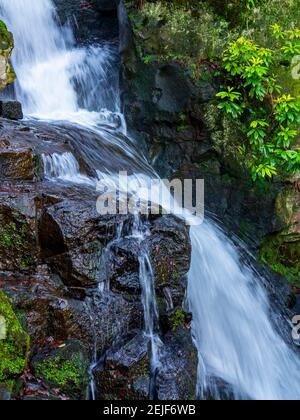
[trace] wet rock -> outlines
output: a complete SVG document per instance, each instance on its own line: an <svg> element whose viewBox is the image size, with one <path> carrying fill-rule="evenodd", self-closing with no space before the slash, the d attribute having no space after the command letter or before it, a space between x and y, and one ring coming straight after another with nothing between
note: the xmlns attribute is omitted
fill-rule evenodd
<svg viewBox="0 0 300 420"><path fill-rule="evenodd" d="M23 119L23 115L22 106L20 102L16 101L0 101L0 117L5 118L13 120L21 120Z"/></svg>
<svg viewBox="0 0 300 420"><path fill-rule="evenodd" d="M149 253L154 266L157 295L161 300L161 314L165 313L167 320L164 324L163 333L170 332L178 323L177 310L184 300L185 276L188 270L190 247L187 228L175 218L164 216L151 217L146 224L153 235L142 243L133 238L129 238L132 227L132 216L101 216L96 209L97 192L88 186L48 181L41 176L28 179L4 178L0 186L0 288L11 297L14 309L23 327L31 338L30 358L36 374L26 373L23 380L23 391L18 396L23 399L48 399L83 398L82 387L76 387L76 394L71 394L62 372L63 368L72 364L72 357L58 363L58 378L65 392L57 393L57 378L50 377L48 369L63 348L73 340L77 341L84 356L90 363L96 350L99 358L106 352L113 355L119 352L119 357L127 365L122 367L120 360L109 365L106 374L111 384L105 392L115 398L125 393L132 398L144 399L149 397L148 347L142 333L144 322L139 275L139 257L146 249ZM92 150L96 139L80 130L72 131L70 127L50 127L40 123L24 123L2 120L0 128L1 150L8 151L32 150L33 156L54 152L61 153L67 150L75 150L83 170L94 166ZM46 371L35 371L36 360L46 361ZM22 266L24 255L34 257L27 266ZM141 338L129 345L134 333ZM122 225L123 239L116 239ZM41 384L35 374L46 379ZM129 377L130 389L126 389L126 381ZM104 138L104 153L108 152ZM85 156L92 157L87 164ZM119 165L118 155L114 164ZM179 266L179 254L183 262ZM71 380L74 387L74 377L72 373Z"/></svg>
<svg viewBox="0 0 300 420"><path fill-rule="evenodd" d="M151 236L145 241L150 250L150 255L154 270L155 278L155 288L161 303L160 308L162 317L166 313L182 306L184 300L187 282L187 272L189 271L191 256L191 245L189 235L189 230L184 222L172 216L164 216L155 220L151 227Z"/></svg>
<svg viewBox="0 0 300 420"><path fill-rule="evenodd" d="M102 255L103 247L107 245L114 237L117 225L120 221L118 216L110 216L104 217L99 215L96 210L96 198L94 202L90 200L88 202L65 200L50 207L44 210L39 221L39 240L43 256L60 276L68 287L91 287L103 281L103 274L105 271L103 264Z"/></svg>
<svg viewBox="0 0 300 420"><path fill-rule="evenodd" d="M21 213L16 207L12 207L0 204L0 270L26 270L35 264L37 249L33 221L30 217Z"/></svg>
<svg viewBox="0 0 300 420"><path fill-rule="evenodd" d="M19 180L33 180L37 172L36 167L38 163L31 150L27 149L23 150L9 150L8 147L5 151L0 149L0 178Z"/></svg>
<svg viewBox="0 0 300 420"><path fill-rule="evenodd" d="M265 237L260 250L260 254L262 261L272 268L275 271L288 278L291 284L296 287L300 287L299 277L300 265L300 192L292 186L286 188L278 194L276 201L276 214L283 228L278 232L272 234Z"/></svg>
<svg viewBox="0 0 300 420"><path fill-rule="evenodd" d="M99 392L98 399L111 400L137 400L149 398L149 393L150 385L149 376L148 341L143 334L139 334L126 344L116 351L109 351L106 356L104 366L95 370L94 374Z"/></svg>
<svg viewBox="0 0 300 420"><path fill-rule="evenodd" d="M65 343L59 347L51 351L46 350L33 359L31 363L36 376L46 382L52 388L57 388L71 399L79 400L86 398L87 387L89 378L88 373L89 360L79 341L72 340Z"/></svg>
<svg viewBox="0 0 300 420"><path fill-rule="evenodd" d="M116 241L109 247L106 262L108 280L112 288L116 290L140 294L139 268L139 261L140 245L138 240L133 238L128 238Z"/></svg>
<svg viewBox="0 0 300 420"><path fill-rule="evenodd" d="M187 78L183 76L182 70L178 67L174 65L165 65L160 67L155 77L155 88L157 92L160 92L159 98L156 102L159 110L168 112L173 113L180 113L186 106L191 96L192 92L192 87L189 83Z"/></svg>
<svg viewBox="0 0 300 420"><path fill-rule="evenodd" d="M163 354L161 358L161 368L158 373L156 381L156 389L158 400L195 400L196 396L196 390L198 363L197 351L192 341L190 330L180 325L176 330L167 334L164 338L164 343Z"/></svg>
<svg viewBox="0 0 300 420"><path fill-rule="evenodd" d="M5 384L0 384L0 401L7 401L11 400L13 392L13 388L11 384L7 384L3 383Z"/></svg>
<svg viewBox="0 0 300 420"><path fill-rule="evenodd" d="M126 273L122 275L114 278L113 278L111 282L111 286L113 290L121 292L125 292L131 294L140 294L141 289L139 275L138 273Z"/></svg>

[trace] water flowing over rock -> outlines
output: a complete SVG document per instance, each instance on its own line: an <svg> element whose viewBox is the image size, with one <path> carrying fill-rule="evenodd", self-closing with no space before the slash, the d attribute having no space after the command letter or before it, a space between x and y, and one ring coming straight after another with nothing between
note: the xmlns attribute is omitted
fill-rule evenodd
<svg viewBox="0 0 300 420"><path fill-rule="evenodd" d="M196 398L209 399L277 399L300 398L300 361L290 335L289 312L285 306L289 289L284 282L280 292L275 277L261 276L243 244L234 238L230 240L211 220L189 227L188 222L197 220L186 211L183 218L172 214L159 197L155 197L159 211L157 215L125 214L99 214L96 204L103 187L111 188L121 171L127 171L131 196L158 176L145 157L146 153L161 174L178 174L178 178L207 173L209 206L220 204L221 212L229 214L233 205L236 225L248 210L253 216L260 237L269 232L264 223L266 216L273 230L283 228L268 209L262 217L257 208L259 199L255 193L247 197L252 205L243 207L244 196L231 178L229 187L224 189L224 164L212 149L208 130L202 119L202 104L214 95L214 87L207 83L201 84L195 98L194 87L177 64L143 65L137 57L125 4L105 1L0 0L0 12L16 38L16 48L12 59L19 78L14 86L17 99L22 101L26 120L19 122L0 119L0 286L4 302L9 300L9 311L26 343L31 339L30 349L23 347L18 371L5 370L5 378L0 376L0 398L39 399L128 399L189 400ZM190 127L179 128L178 113L188 110ZM120 178L117 201L122 200L124 176ZM127 136L127 124L121 111L124 106L125 111L131 135ZM149 203L138 195L143 204L148 207ZM10 380L11 389L7 389L5 381ZM216 190L212 180L217 178ZM121 60L121 87L119 82Z"/></svg>

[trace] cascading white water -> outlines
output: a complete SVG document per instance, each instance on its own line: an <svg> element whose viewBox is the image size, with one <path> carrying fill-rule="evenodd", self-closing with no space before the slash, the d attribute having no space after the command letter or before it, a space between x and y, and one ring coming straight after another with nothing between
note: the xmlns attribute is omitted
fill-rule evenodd
<svg viewBox="0 0 300 420"><path fill-rule="evenodd" d="M189 277L188 297L193 315L193 333L199 353L199 396L218 397L218 387L214 380L221 380L230 385L235 398L266 399L274 400L287 399L300 399L300 359L276 332L270 316L271 307L266 294L255 271L250 267L241 264L237 250L224 234L209 220L202 225L191 227L192 261ZM94 49L76 49L70 28L58 28L52 0L0 0L0 14L14 33L16 45L13 61L18 77L17 95L25 107L25 113L42 119L67 120L94 128L101 123L99 110L106 107L111 111L119 111L119 96L116 86L112 89L107 85L107 63L112 63L107 49L98 47ZM70 155L43 157L47 176L73 182L80 176L78 163ZM145 313L146 328L154 338L153 317L155 310L152 300L146 302ZM141 260L141 276L145 281L144 288L153 296L149 279L149 262L146 257ZM97 85L97 93L91 96L99 102L91 104L88 99L90 92ZM135 178L145 187L144 176L136 173ZM96 80L104 78L103 93ZM165 205L157 196L157 204Z"/></svg>
<svg viewBox="0 0 300 420"><path fill-rule="evenodd" d="M231 386L236 399L273 400L300 399L300 357L293 352L275 330L275 326L270 320L270 303L257 275L251 267L240 264L238 251L223 233L210 222L206 222L201 226L194 226L190 229L193 248L192 263L189 275L188 297L193 315L193 331L200 356L199 375L199 393L201 397L207 394L218 397L215 379L219 378Z"/></svg>
<svg viewBox="0 0 300 420"><path fill-rule="evenodd" d="M13 65L18 77L15 85L17 97L22 103L26 115L48 120L66 120L85 125L96 126L111 117L108 111L119 113L120 109L117 76L110 80L110 84L106 83L108 74L118 74L111 70L115 64L115 54L111 46L92 46L88 48L76 48L72 30L67 26L59 27L55 8L51 0L0 0L0 15L14 35L15 47L12 58Z"/></svg>
<svg viewBox="0 0 300 420"><path fill-rule="evenodd" d="M53 180L59 180L72 183L85 185L89 185L95 188L96 186L96 180L81 173L79 164L71 152L66 152L62 154L54 153L50 155L42 155L43 162L44 172L46 179Z"/></svg>

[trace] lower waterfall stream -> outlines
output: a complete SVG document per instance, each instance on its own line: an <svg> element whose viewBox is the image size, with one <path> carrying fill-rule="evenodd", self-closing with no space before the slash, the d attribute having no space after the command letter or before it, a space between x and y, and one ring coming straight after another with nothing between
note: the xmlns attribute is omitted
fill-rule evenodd
<svg viewBox="0 0 300 420"><path fill-rule="evenodd" d="M26 118L45 121L54 125L64 122L75 130L85 131L97 139L97 133L105 134L106 145L96 145L91 160L98 175L98 179L80 173L80 165L71 153L59 154L55 153L43 156L46 177L52 180L75 183L95 188L99 179L110 178L129 167L137 184L145 187L150 176L158 177L138 150L133 140L126 138L126 124L122 115L118 78L118 51L116 45L93 45L77 49L72 30L68 25L60 27L52 0L0 0L0 15L13 33L15 38L15 50L13 56L13 64L18 77L16 84L16 97L22 102ZM192 332L199 356L198 398L227 398L261 400L300 399L300 357L276 331L287 321L280 319L276 327L269 298L260 277L252 266L241 262L239 251L214 222L207 219L200 226L191 226L192 256L187 295L188 304L193 315ZM155 372L159 367L159 356L162 344L157 326L158 318L151 265L146 250L139 257L141 286L145 325L145 337L151 341L152 364L151 375L155 379ZM149 234L137 216L135 228L131 234L136 236ZM228 393L221 391L222 383L230 385ZM110 150L114 163L105 162L104 155L108 159ZM119 150L122 158L113 157L115 148ZM164 204L157 198L157 205Z"/></svg>

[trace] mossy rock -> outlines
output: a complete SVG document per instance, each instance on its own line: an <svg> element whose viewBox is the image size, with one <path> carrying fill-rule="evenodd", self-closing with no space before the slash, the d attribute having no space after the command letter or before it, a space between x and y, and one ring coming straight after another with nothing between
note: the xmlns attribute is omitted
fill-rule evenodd
<svg viewBox="0 0 300 420"><path fill-rule="evenodd" d="M16 315L13 310L10 299L0 290L0 377L1 389L3 389L4 384L11 384L11 380L19 377L23 372L27 364L30 345L30 338L23 329ZM6 385L4 389L8 389Z"/></svg>
<svg viewBox="0 0 300 420"><path fill-rule="evenodd" d="M35 361L33 361L33 367L36 375L47 383L50 387L57 388L69 398L72 399L85 399L89 380L88 373L89 362L84 350L79 342L74 340L69 342L63 347L55 350L45 356L39 355Z"/></svg>
<svg viewBox="0 0 300 420"><path fill-rule="evenodd" d="M4 206L0 207L0 269L5 270L13 270L18 269L26 270L35 264L34 254L35 256L36 240L30 222L26 217L16 210L12 208Z"/></svg>
<svg viewBox="0 0 300 420"><path fill-rule="evenodd" d="M280 234L276 235L273 235L267 238L262 245L260 252L261 260L269 266L272 270L281 274L294 286L298 288L300 287L300 235L295 235L291 234L289 235Z"/></svg>
<svg viewBox="0 0 300 420"><path fill-rule="evenodd" d="M8 60L9 60L14 47L13 35L8 31L6 26L4 22L0 20L0 89L4 89L6 86L14 81L16 76L12 67Z"/></svg>
<svg viewBox="0 0 300 420"><path fill-rule="evenodd" d="M0 50L4 53L5 53L12 50L14 46L14 42L12 33L9 32L4 22L0 20Z"/></svg>

